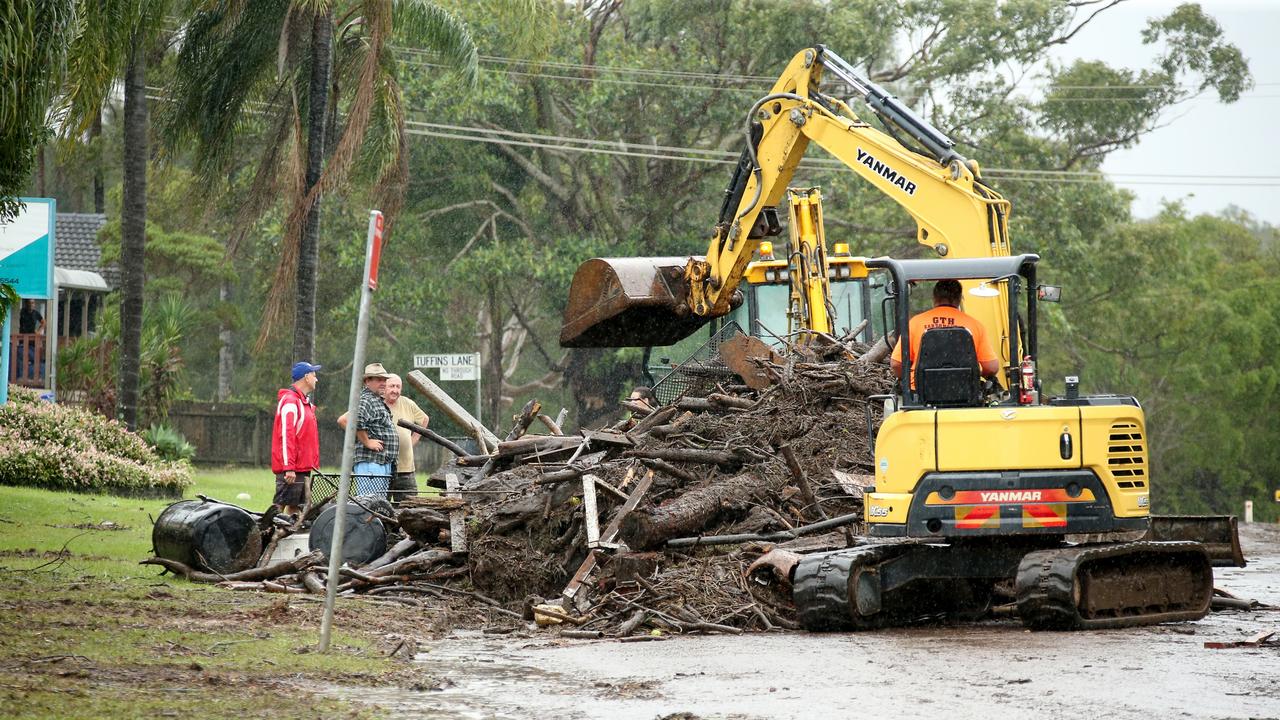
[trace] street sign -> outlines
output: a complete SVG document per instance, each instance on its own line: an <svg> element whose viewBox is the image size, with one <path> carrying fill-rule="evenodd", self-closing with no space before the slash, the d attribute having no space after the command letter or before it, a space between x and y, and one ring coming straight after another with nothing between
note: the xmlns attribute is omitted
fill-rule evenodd
<svg viewBox="0 0 1280 720"><path fill-rule="evenodd" d="M479 353L445 353L443 354L414 354L413 361L415 368L424 369L439 368L440 381L474 381L476 385L476 407L475 416L478 420L481 416L481 394L480 383L481 379L480 366L481 361Z"/></svg>
<svg viewBox="0 0 1280 720"><path fill-rule="evenodd" d="M440 368L457 368L468 367L479 368L479 353L454 353L452 354L414 354L414 366L419 369ZM474 379L472 376L464 379Z"/></svg>
<svg viewBox="0 0 1280 720"><path fill-rule="evenodd" d="M462 381L467 380L476 380L479 376L479 369L474 365L468 365L464 366L444 366L440 367L440 377L441 381L454 380Z"/></svg>

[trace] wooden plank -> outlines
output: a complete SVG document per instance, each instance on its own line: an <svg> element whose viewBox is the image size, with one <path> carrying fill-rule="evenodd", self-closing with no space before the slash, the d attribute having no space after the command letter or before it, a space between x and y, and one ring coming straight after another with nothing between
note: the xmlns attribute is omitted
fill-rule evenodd
<svg viewBox="0 0 1280 720"><path fill-rule="evenodd" d="M449 511L451 550L455 553L467 553L467 546L465 512L462 508ZM446 497L461 499L461 483L459 475L455 473L446 473Z"/></svg>
<svg viewBox="0 0 1280 720"><path fill-rule="evenodd" d="M481 449L487 453L498 445L498 438L473 416L453 399L450 395L438 386L419 370L412 370L406 377L410 384L453 420L464 427L480 441L489 446Z"/></svg>
<svg viewBox="0 0 1280 720"><path fill-rule="evenodd" d="M605 530L602 536L603 541L613 543L617 536L623 518L637 507L653 483L654 472L650 469L629 496L627 501L617 512ZM571 604L590 573L596 566L598 561L594 550L592 549L562 593L562 597Z"/></svg>

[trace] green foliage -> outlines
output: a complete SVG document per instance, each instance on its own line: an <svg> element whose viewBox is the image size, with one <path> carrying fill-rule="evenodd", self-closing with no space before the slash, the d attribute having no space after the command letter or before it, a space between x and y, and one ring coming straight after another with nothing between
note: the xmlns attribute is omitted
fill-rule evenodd
<svg viewBox="0 0 1280 720"><path fill-rule="evenodd" d="M0 282L0 325L2 325L8 316L11 308L15 308L19 306L21 299L14 288L9 284Z"/></svg>
<svg viewBox="0 0 1280 720"><path fill-rule="evenodd" d="M21 193L34 165L38 150L51 135L46 125L46 113L65 69L66 48L77 28L77 3L72 0L17 0L0 6L0 101L0 222L16 214L19 208L16 198Z"/></svg>
<svg viewBox="0 0 1280 720"><path fill-rule="evenodd" d="M178 496L191 482L189 466L184 462L174 463L163 461L141 437L130 432L118 422L81 408L38 401L34 392L13 386L10 391L14 400L0 407L0 484L136 495Z"/></svg>
<svg viewBox="0 0 1280 720"><path fill-rule="evenodd" d="M152 424L148 430L142 433L142 437L163 460L171 462L176 461L189 461L194 457L195 447L178 431L170 426Z"/></svg>

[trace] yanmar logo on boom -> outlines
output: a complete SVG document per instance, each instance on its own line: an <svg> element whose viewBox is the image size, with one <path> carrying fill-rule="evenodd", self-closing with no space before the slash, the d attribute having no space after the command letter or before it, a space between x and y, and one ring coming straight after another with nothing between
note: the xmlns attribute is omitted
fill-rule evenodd
<svg viewBox="0 0 1280 720"><path fill-rule="evenodd" d="M862 149L857 148L857 160L881 176L887 181L901 189L909 196L913 196L917 187L915 183L909 181L895 170Z"/></svg>
<svg viewBox="0 0 1280 720"><path fill-rule="evenodd" d="M1038 490L1025 490L1021 491L984 491L979 493L982 502L991 503L1015 503L1038 502L1042 500L1043 493Z"/></svg>

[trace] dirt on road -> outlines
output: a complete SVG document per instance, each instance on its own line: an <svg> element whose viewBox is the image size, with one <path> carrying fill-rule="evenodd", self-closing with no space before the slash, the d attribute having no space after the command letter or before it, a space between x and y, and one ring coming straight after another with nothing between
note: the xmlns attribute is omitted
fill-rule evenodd
<svg viewBox="0 0 1280 720"><path fill-rule="evenodd" d="M943 716L954 719L1001 717L1072 718L1280 718L1280 646L1207 649L1204 643L1242 641L1264 630L1280 630L1280 610L1217 612L1198 622L1108 631L1066 633L1025 631L1015 620L940 627L921 627L852 634L771 633L736 636L688 636L643 643L566 640L522 629L502 636L458 630L421 648L416 665L436 681L428 687L360 689L360 697L393 717L486 718L810 718L859 715L877 717ZM1280 526L1248 525L1241 532L1249 567L1218 569L1215 585L1237 595L1280 606ZM329 692L348 697L349 689L333 687Z"/></svg>

